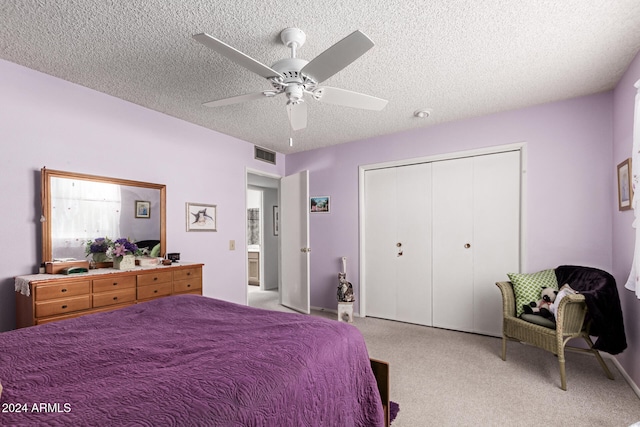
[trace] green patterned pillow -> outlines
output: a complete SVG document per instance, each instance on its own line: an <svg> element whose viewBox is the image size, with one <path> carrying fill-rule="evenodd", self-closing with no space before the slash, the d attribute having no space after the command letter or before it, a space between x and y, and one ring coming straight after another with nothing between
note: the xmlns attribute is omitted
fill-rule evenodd
<svg viewBox="0 0 640 427"><path fill-rule="evenodd" d="M549 269L530 274L512 273L507 274L513 286L515 296L516 312L516 316L520 316L523 312L523 305L532 302L537 302L540 298L542 287L550 287L554 289L558 289L558 285L554 269Z"/></svg>

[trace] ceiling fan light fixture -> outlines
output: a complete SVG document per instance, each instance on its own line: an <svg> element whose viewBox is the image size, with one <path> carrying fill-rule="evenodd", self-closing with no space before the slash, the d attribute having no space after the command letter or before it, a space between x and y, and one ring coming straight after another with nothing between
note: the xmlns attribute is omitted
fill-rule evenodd
<svg viewBox="0 0 640 427"><path fill-rule="evenodd" d="M316 100L323 103L368 110L380 111L387 105L387 100L356 92L332 87L323 87L318 91L318 85L342 70L367 52L375 45L368 37L358 30L351 33L309 61L296 57L296 50L307 41L304 32L297 28L285 28L280 35L283 44L291 49L291 56L277 61L269 67L218 39L205 33L194 34L193 38L198 42L248 70L266 79L273 88L269 90L229 97L204 103L205 107L218 107L275 96L284 93L287 99L287 111L291 129L297 131L307 127L307 104L303 98L305 92L310 94Z"/></svg>
<svg viewBox="0 0 640 427"><path fill-rule="evenodd" d="M417 110L413 113L414 117L421 118L428 118L431 114L431 110L427 109L420 109L418 110Z"/></svg>

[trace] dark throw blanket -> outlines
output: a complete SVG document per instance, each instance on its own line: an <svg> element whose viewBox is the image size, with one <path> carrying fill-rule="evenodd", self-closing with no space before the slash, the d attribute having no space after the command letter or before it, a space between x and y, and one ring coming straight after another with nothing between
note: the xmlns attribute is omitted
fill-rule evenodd
<svg viewBox="0 0 640 427"><path fill-rule="evenodd" d="M610 274L597 268L564 265L556 268L555 272L559 287L567 283L575 290L584 295L588 310L588 317L592 322L590 334L598 337L594 345L595 349L607 352L614 355L622 352L627 346L624 328L622 311L616 284L614 277Z"/></svg>

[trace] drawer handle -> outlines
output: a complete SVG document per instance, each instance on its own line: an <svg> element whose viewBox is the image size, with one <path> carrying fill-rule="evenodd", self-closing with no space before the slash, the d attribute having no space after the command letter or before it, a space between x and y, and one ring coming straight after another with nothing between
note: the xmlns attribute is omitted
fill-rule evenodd
<svg viewBox="0 0 640 427"><path fill-rule="evenodd" d="M191 288L191 284L187 284L188 289L190 286Z"/></svg>
<svg viewBox="0 0 640 427"><path fill-rule="evenodd" d="M112 298L114 299L113 300L115 301L119 298L116 296Z"/></svg>
<svg viewBox="0 0 640 427"><path fill-rule="evenodd" d="M68 289L65 288L61 289L62 294L63 293L68 291L66 290Z"/></svg>
<svg viewBox="0 0 640 427"><path fill-rule="evenodd" d="M154 277L154 279L152 280L157 281L158 279L158 277Z"/></svg>
<svg viewBox="0 0 640 427"><path fill-rule="evenodd" d="M187 276L190 276L191 274L191 272L187 272Z"/></svg>
<svg viewBox="0 0 640 427"><path fill-rule="evenodd" d="M154 290L154 293L158 293L158 290Z"/></svg>
<svg viewBox="0 0 640 427"><path fill-rule="evenodd" d="M69 306L65 305L61 305L63 306L60 308L65 309Z"/></svg>
<svg viewBox="0 0 640 427"><path fill-rule="evenodd" d="M118 282L114 282L113 285L113 286L117 286L118 284Z"/></svg>

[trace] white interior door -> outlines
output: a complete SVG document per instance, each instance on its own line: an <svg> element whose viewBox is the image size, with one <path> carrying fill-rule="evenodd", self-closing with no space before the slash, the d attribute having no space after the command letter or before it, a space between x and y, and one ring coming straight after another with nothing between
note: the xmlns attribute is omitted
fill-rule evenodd
<svg viewBox="0 0 640 427"><path fill-rule="evenodd" d="M281 283L281 304L292 309L306 314L310 314L310 267L309 258L310 254L309 243L309 191L308 187L309 177L309 172L305 170L301 172L281 179L280 194Z"/></svg>
<svg viewBox="0 0 640 427"><path fill-rule="evenodd" d="M396 320L430 326L432 325L432 297L431 274L432 248L431 171L432 166L429 162L397 168L397 243L401 244L395 257L396 265Z"/></svg>
<svg viewBox="0 0 640 427"><path fill-rule="evenodd" d="M475 157L474 162L474 305L474 332L501 337L502 325L502 299L494 284L505 277L507 272L519 272L520 248L520 151L514 151Z"/></svg>
<svg viewBox="0 0 640 427"><path fill-rule="evenodd" d="M367 279L366 308L368 316L377 317L431 326L431 187L430 180L431 164L417 164L407 166L370 170L365 172L365 274Z"/></svg>
<svg viewBox="0 0 640 427"><path fill-rule="evenodd" d="M396 179L397 167L365 171L365 274L367 279L366 304L367 316L396 320L396 298L397 294L396 259L398 250L396 246L397 238Z"/></svg>
<svg viewBox="0 0 640 427"><path fill-rule="evenodd" d="M473 252L474 248L473 235L473 157L452 160L434 162L432 171L433 185L433 287L433 326L462 331L473 331Z"/></svg>

